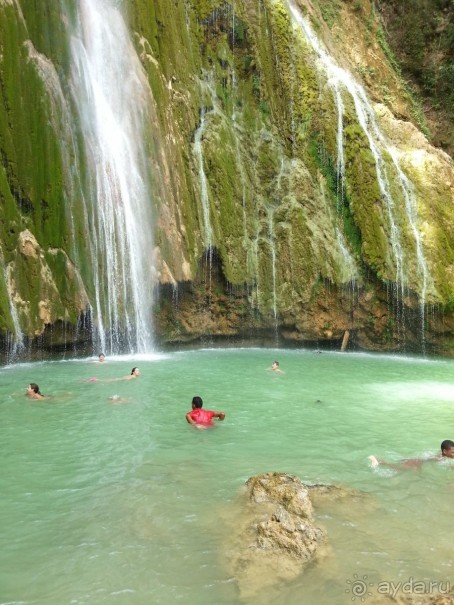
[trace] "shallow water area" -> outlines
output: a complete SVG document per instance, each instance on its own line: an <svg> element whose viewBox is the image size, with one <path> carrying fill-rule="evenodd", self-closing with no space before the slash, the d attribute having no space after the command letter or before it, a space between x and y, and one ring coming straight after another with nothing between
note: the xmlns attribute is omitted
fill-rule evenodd
<svg viewBox="0 0 454 605"><path fill-rule="evenodd" d="M454 387L452 361L386 356L269 349L212 349L136 357L111 358L102 364L91 359L11 365L0 370L1 455L2 459L0 517L3 539L0 554L0 603L145 605L151 603L289 605L341 604L351 602L355 582L367 583L367 591L377 597L378 582L439 582L442 590L454 582L451 511L454 494L454 464L426 462L420 471L398 471L381 467L372 470L367 459L370 454L392 461L410 457L428 457L438 453L441 440L452 439ZM329 548L322 558L294 580L260 592L260 577L250 596L241 599L229 563L229 540L235 515L240 515L241 487L251 475L274 471L293 473L308 483L332 483L364 492L364 498L319 504L315 509L317 523L327 531ZM193 395L201 395L207 408L226 412L226 419L211 430L197 431L184 421ZM35 401L25 398L25 387L35 381L50 399ZM142 374L134 380L111 380L128 376L135 365ZM270 371L272 360L279 359L282 375Z"/></svg>

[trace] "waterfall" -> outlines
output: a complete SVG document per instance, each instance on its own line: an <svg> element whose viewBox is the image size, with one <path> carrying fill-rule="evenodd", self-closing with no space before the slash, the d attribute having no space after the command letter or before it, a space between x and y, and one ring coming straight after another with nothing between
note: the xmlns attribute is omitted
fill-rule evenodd
<svg viewBox="0 0 454 605"><path fill-rule="evenodd" d="M275 244L274 221L274 209L270 208L268 210L268 242L270 250L271 255L272 273L272 283L273 305L273 318L275 326L275 331L277 335L278 320L277 309L276 277L276 251Z"/></svg>
<svg viewBox="0 0 454 605"><path fill-rule="evenodd" d="M339 220L339 214L333 215L330 204L327 200L325 190L323 183L320 183L322 197L324 204L325 210L333 226L334 232L339 253L340 253L339 260L337 260L338 270L338 274L340 275L342 284L350 284L352 288L358 278L358 270L354 258L350 252L342 230L338 224Z"/></svg>
<svg viewBox="0 0 454 605"><path fill-rule="evenodd" d="M381 132L377 124L374 111L362 86L357 83L349 73L335 64L333 60L319 42L315 34L292 0L288 0L291 17L316 55L319 66L325 74L328 84L332 87L338 115L337 130L337 168L340 179L340 192L344 191L345 167L343 152L343 128L342 121L344 110L341 93L346 91L353 101L358 121L368 141L375 163L377 180L382 199L385 205L389 222L392 257L395 269L395 281L402 297L411 273L406 271L409 259L405 257L402 245L403 238L396 213L399 202L393 197L389 171L385 161L385 154L389 155L398 182L397 184L405 203L406 217L415 243L417 275L419 291L420 304L423 310L428 286L430 278L417 225L416 199L410 182L401 169L397 154Z"/></svg>
<svg viewBox="0 0 454 605"><path fill-rule="evenodd" d="M343 145L343 121L344 111L345 111L338 81L334 80L332 84L335 103L337 108L338 119L337 122L337 132L336 136L337 142L337 163L336 167L337 177L337 186L338 208L338 212L340 209L339 205L343 202L345 186L345 161Z"/></svg>
<svg viewBox="0 0 454 605"><path fill-rule="evenodd" d="M97 327L100 347L105 352L146 352L152 348L152 315L154 270L152 262L153 242L153 229L148 159L145 154L147 125L152 123L151 111L153 100L146 76L131 42L127 28L115 0L79 0L77 22L71 34L71 90L79 116L84 145L85 161L89 174L86 180L85 205L84 212L88 218L87 246L92 256L94 279L94 323Z"/></svg>
<svg viewBox="0 0 454 605"><path fill-rule="evenodd" d="M11 342L11 346L9 348L9 355L13 360L17 354L23 350L25 345L24 342L24 336L21 330L19 318L15 303L10 295L9 303L11 318L13 323L14 333L14 337ZM9 284L10 277L5 271L5 283Z"/></svg>
<svg viewBox="0 0 454 605"><path fill-rule="evenodd" d="M194 138L194 151L197 162L199 179L200 195L200 200L202 207L204 245L208 253L211 249L212 243L212 229L210 215L210 207L208 191L208 183L204 168L202 142L203 135L205 127L205 115L206 111L205 107L202 107L200 117L200 124L195 133Z"/></svg>
<svg viewBox="0 0 454 605"><path fill-rule="evenodd" d="M14 360L18 354L24 349L24 335L21 329L20 322L15 300L12 294L11 282L14 279L11 273L11 267L6 267L4 260L3 251L0 245L0 262L3 278L5 293L8 299L9 308L13 331L14 332L8 334L7 347L7 354L8 360Z"/></svg>

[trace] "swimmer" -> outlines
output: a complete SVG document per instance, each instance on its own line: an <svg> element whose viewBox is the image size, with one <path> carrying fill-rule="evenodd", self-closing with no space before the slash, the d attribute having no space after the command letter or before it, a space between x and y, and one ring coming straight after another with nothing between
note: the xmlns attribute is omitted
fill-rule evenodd
<svg viewBox="0 0 454 605"><path fill-rule="evenodd" d="M27 388L26 390L26 394L30 399L41 400L45 399L47 398L41 394L39 387L36 383L30 383Z"/></svg>
<svg viewBox="0 0 454 605"><path fill-rule="evenodd" d="M140 371L138 367L133 367L129 375L120 378L108 379L103 380L106 382L119 381L130 380L138 378L140 375Z"/></svg>
<svg viewBox="0 0 454 605"><path fill-rule="evenodd" d="M454 441L450 440L446 440L442 442L440 447L441 453L440 455L431 457L426 459L406 459L396 463L391 463L377 458L373 455L369 456L368 458L372 467L375 468L381 465L397 469L397 470L404 469L420 469L423 463L429 461L441 461L445 459L454 459Z"/></svg>
<svg viewBox="0 0 454 605"><path fill-rule="evenodd" d="M276 373L283 374L285 373L279 368L279 363L278 361L274 361L270 369L272 369L270 370Z"/></svg>
<svg viewBox="0 0 454 605"><path fill-rule="evenodd" d="M202 430L214 426L213 418L217 418L222 421L225 419L225 413L202 409L203 403L202 398L198 396L194 396L192 400L192 410L186 414L186 418L187 422L196 428Z"/></svg>
<svg viewBox="0 0 454 605"><path fill-rule="evenodd" d="M102 352L100 355L99 353L98 359L98 363L104 363L105 361L105 356Z"/></svg>
<svg viewBox="0 0 454 605"><path fill-rule="evenodd" d="M125 377L122 379L119 380L129 380L137 378L141 375L140 374L139 368L135 367L131 370L131 371L130 375Z"/></svg>
<svg viewBox="0 0 454 605"><path fill-rule="evenodd" d="M108 398L108 399L110 403L115 404L119 404L128 403L129 401L129 399L121 397L122 396L116 395L114 395Z"/></svg>
<svg viewBox="0 0 454 605"><path fill-rule="evenodd" d="M84 381L82 382L107 382L122 381L134 379L138 378L140 376L140 372L139 368L135 367L131 370L131 374L120 378L109 378L101 379L94 377Z"/></svg>

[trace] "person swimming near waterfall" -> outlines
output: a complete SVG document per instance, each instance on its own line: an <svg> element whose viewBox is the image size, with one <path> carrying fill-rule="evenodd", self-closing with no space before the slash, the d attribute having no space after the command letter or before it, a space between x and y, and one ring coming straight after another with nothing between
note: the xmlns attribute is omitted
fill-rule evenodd
<svg viewBox="0 0 454 605"><path fill-rule="evenodd" d="M110 378L100 379L96 377L94 377L84 381L85 382L106 382L123 381L135 379L139 377L140 375L140 371L138 367L134 367L131 371L130 375L118 378Z"/></svg>
<svg viewBox="0 0 454 605"><path fill-rule="evenodd" d="M435 456L425 459L416 458L410 459L405 459L397 463L393 463L380 459L379 459L372 455L368 457L372 467L375 468L381 465L399 470L404 469L420 469L424 462L433 461L442 461L448 459L454 459L454 441L450 440L444 440L440 445L441 455Z"/></svg>
<svg viewBox="0 0 454 605"><path fill-rule="evenodd" d="M129 380L137 378L140 376L140 372L138 367L134 367L131 371L130 375L117 380Z"/></svg>
<svg viewBox="0 0 454 605"><path fill-rule="evenodd" d="M40 392L39 386L35 383L30 383L27 388L26 391L26 396L31 399L38 400L42 400L47 398Z"/></svg>
<svg viewBox="0 0 454 605"><path fill-rule="evenodd" d="M273 361L271 368L268 368L272 371L279 374L284 374L284 372L280 369L278 361Z"/></svg>
<svg viewBox="0 0 454 605"><path fill-rule="evenodd" d="M101 353L98 356L98 362L96 363L102 363L106 362L105 358L105 354Z"/></svg>
<svg viewBox="0 0 454 605"><path fill-rule="evenodd" d="M202 430L214 426L213 418L217 418L223 422L226 413L202 409L203 403L202 397L194 396L192 400L192 410L186 414L186 418L187 422L196 428Z"/></svg>

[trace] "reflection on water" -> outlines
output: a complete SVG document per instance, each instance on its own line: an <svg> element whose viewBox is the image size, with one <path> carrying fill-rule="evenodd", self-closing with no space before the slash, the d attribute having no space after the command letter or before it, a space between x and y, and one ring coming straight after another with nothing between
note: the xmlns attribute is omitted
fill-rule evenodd
<svg viewBox="0 0 454 605"><path fill-rule="evenodd" d="M451 502L454 495L454 472L450 465L426 462L421 471L371 470L366 457L372 454L391 460L437 453L442 439L452 438L452 362L358 355L259 349L192 351L150 357L109 359L104 365L87 360L18 365L0 370L1 472L0 522L3 532L0 566L1 602L59 605L63 603L140 605L151 603L282 605L342 604L352 602L351 584L367 576L368 590L375 594L379 582L432 581L453 582ZM242 517L240 488L251 475L272 471L290 472L310 483L336 483L364 493L362 497L317 502L316 522L327 531L329 542L323 556L298 579L240 600L228 563L231 526ZM203 397L206 407L226 411L226 420L211 431L196 431L186 424L185 415L195 394ZM84 383L89 377L112 378L128 375L133 366L139 366L142 375L135 381ZM23 394L29 382L37 382L50 401L28 401ZM277 375L267 369L277 356L284 374ZM126 401L121 406L109 399L115 395Z"/></svg>

